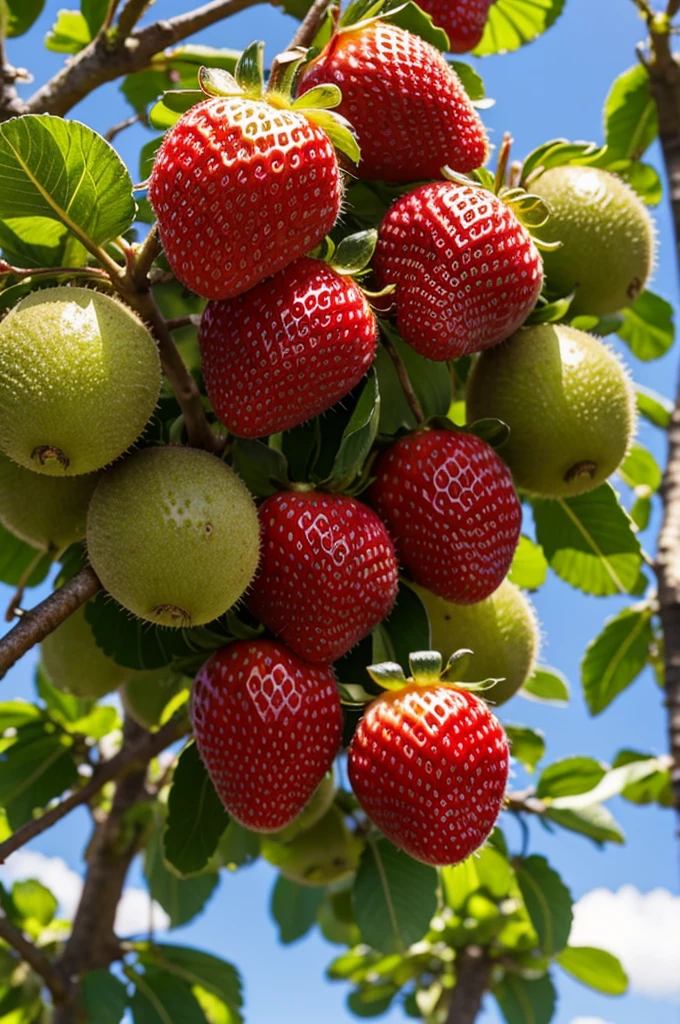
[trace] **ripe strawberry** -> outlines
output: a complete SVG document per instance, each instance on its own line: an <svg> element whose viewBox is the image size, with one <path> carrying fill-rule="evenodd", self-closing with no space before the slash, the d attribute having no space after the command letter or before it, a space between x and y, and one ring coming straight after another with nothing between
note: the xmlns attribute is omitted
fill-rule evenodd
<svg viewBox="0 0 680 1024"><path fill-rule="evenodd" d="M481 846L492 831L502 807L509 769L509 748L504 731L484 701L467 691L441 684L424 685L414 682L399 690L386 692L370 704L358 725L349 750L348 768L351 785L364 811L385 836L415 859L434 865L458 864Z"/></svg>
<svg viewBox="0 0 680 1024"><path fill-rule="evenodd" d="M268 628L279 635L298 654L310 662L326 664L342 656L389 614L396 598L398 582L398 566L393 545L383 524L374 512L351 497L313 492L304 493L280 492L267 499L259 509L262 544L260 569L247 599L248 607Z"/></svg>
<svg viewBox="0 0 680 1024"><path fill-rule="evenodd" d="M368 370L376 353L377 323L360 288L348 277L343 277L321 260L303 258L238 298L208 303L203 315L199 333L203 371L208 395L218 418L238 437L259 437L288 429L325 411L348 393Z"/></svg>
<svg viewBox="0 0 680 1024"><path fill-rule="evenodd" d="M239 641L213 654L197 675L192 692L192 713L194 732L199 751L223 805L235 819L248 828L260 832L276 831L288 825L303 808L331 766L340 744L342 724L341 708L333 670L308 665L281 644L267 640Z"/></svg>
<svg viewBox="0 0 680 1024"><path fill-rule="evenodd" d="M415 581L439 596L454 603L471 604L487 598L498 588L508 572L519 540L522 512L508 468L488 444L473 434L443 430L427 430L407 435L382 453L374 468L375 479L369 491L370 500L390 531L399 557Z"/></svg>
<svg viewBox="0 0 680 1024"><path fill-rule="evenodd" d="M449 38L449 50L453 53L464 53L474 49L481 41L489 14L489 9L496 0L421 0L420 6L431 16L435 24L445 30Z"/></svg>
<svg viewBox="0 0 680 1024"><path fill-rule="evenodd" d="M386 214L380 227L374 266L380 285L396 284L397 325L404 339L419 353L431 359L440 361L476 352L507 339L522 324L535 305L542 288L543 274L541 257L529 233L510 208L487 189L444 182L425 185L401 197Z"/></svg>
<svg viewBox="0 0 680 1024"><path fill-rule="evenodd" d="M273 107L268 102L241 96L209 98L190 109L167 134L157 154L149 185L149 199L158 219L160 235L170 267L180 282L204 298L225 299L238 295L310 251L330 231L340 211L342 183L334 148L325 132L297 112Z"/></svg>
<svg viewBox="0 0 680 1024"><path fill-rule="evenodd" d="M336 83L342 91L342 101L337 110L348 119L357 133L362 152L357 174L361 177L403 182L440 177L444 164L462 173L480 167L487 157L488 145L485 130L458 77L438 50L418 36L389 23L375 22L365 25L340 29L302 75L300 93L324 83Z"/></svg>

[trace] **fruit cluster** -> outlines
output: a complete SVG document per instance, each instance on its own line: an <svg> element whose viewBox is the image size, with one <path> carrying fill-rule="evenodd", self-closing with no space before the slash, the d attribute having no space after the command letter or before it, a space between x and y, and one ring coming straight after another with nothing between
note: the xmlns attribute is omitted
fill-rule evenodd
<svg viewBox="0 0 680 1024"><path fill-rule="evenodd" d="M508 740L488 704L474 692L474 678L502 677L489 697L496 705L512 697L534 671L538 630L530 602L506 579L520 538L522 506L515 488L550 500L594 489L619 467L634 431L634 399L624 368L599 340L564 323L526 323L548 293L573 296L571 313L605 316L634 301L652 270L653 236L647 213L629 188L606 171L586 166L555 167L535 176L531 193L505 186L503 162L495 179L481 171L489 150L484 127L455 72L434 47L389 19L344 17L322 50L264 91L250 59L232 76L203 74L207 97L182 116L159 147L148 189L166 256L176 280L207 301L198 330L203 378L213 414L231 438L266 439L305 423L348 397L375 361L382 318L392 318L403 340L422 357L439 362L475 357L467 384L467 429L441 419L378 441L360 481L332 480L328 488L293 483L257 504L226 458L188 447L148 444L143 433L160 397L161 367L153 336L130 309L104 292L70 286L33 291L0 323L0 521L35 547L59 552L85 536L89 558L106 591L133 615L157 626L188 628L211 622L242 601L261 629L214 652L195 678L191 707L196 743L221 800L236 819L255 831L276 833L265 843L274 864L310 863L305 880L322 883L353 867L357 844L336 807L327 775L342 743L343 717L333 664L392 613L401 570L426 607L437 651L413 654L409 678L392 662L369 670L385 692L369 705L349 745L349 775L356 797L371 822L412 856L433 864L457 864L490 835L503 803L509 763ZM184 681L166 673L131 675L97 649L81 610L44 641L42 662L55 684L97 696L124 683L125 706L148 727ZM367 259L343 264L343 197L350 158L356 177L400 186L378 227L359 236ZM475 45L489 3L452 4L448 24L456 50ZM510 428L498 453L474 421L499 421ZM336 859L319 869L318 853L332 834ZM477 653L467 666L454 657L462 645ZM378 293L363 288L370 260ZM528 224L536 208L553 214Z"/></svg>

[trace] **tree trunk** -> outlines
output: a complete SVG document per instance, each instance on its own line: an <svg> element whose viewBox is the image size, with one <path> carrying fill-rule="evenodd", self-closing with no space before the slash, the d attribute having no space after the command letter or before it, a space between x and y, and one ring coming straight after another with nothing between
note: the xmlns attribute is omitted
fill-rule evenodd
<svg viewBox="0 0 680 1024"><path fill-rule="evenodd" d="M456 961L457 977L447 1015L447 1024L473 1024L481 1008L483 999L490 982L492 964L483 948L478 946L469 946L460 952Z"/></svg>

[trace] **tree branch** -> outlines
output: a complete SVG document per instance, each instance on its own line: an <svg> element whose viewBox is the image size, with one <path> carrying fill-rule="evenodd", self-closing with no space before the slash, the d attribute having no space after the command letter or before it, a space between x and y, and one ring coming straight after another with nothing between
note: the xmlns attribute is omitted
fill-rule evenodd
<svg viewBox="0 0 680 1024"><path fill-rule="evenodd" d="M264 0L214 0L196 10L137 29L112 48L107 35L100 35L70 61L49 81L35 92L21 107L21 113L49 113L63 116L96 88L119 77L145 69L155 55L195 33L247 8L254 6Z"/></svg>
<svg viewBox="0 0 680 1024"><path fill-rule="evenodd" d="M145 12L152 4L155 0L126 0L118 18L116 29L122 39L127 38L140 20Z"/></svg>
<svg viewBox="0 0 680 1024"><path fill-rule="evenodd" d="M4 914L0 914L0 938L10 945L19 955L37 974L41 976L56 1005L62 1004L69 999L69 993L66 982L62 973L33 943L26 939L22 932L14 926Z"/></svg>
<svg viewBox="0 0 680 1024"><path fill-rule="evenodd" d="M82 605L97 593L102 585L91 567L86 566L79 573L30 611L24 612L20 620L0 641L0 680L21 656L43 639Z"/></svg>
<svg viewBox="0 0 680 1024"><path fill-rule="evenodd" d="M665 685L670 751L673 760L671 775L676 809L680 815L680 386L669 430L668 461L661 492L664 510L656 561L660 614L664 635ZM671 51L670 34L652 32L650 61L646 64L658 113L659 133L667 175L677 254L680 259L680 68ZM680 4L672 0L668 7L675 13Z"/></svg>
<svg viewBox="0 0 680 1024"><path fill-rule="evenodd" d="M8 62L6 56L4 35L0 30L0 121L20 111L22 106L14 83L17 78L17 72Z"/></svg>
<svg viewBox="0 0 680 1024"><path fill-rule="evenodd" d="M481 946L468 946L459 952L456 959L456 982L449 1005L446 1024L473 1024L479 1014L484 996L490 984L492 968L492 963Z"/></svg>
<svg viewBox="0 0 680 1024"><path fill-rule="evenodd" d="M673 19L677 15L680 10L680 0L668 0L666 12L668 18Z"/></svg>
<svg viewBox="0 0 680 1024"><path fill-rule="evenodd" d="M59 804L47 811L43 815L24 824L10 837L0 844L0 864L4 863L9 856L69 814L72 810L89 802L104 786L136 765L146 765L163 750L189 732L189 722L183 718L173 718L155 733L142 732L126 742L118 754L96 768L90 780Z"/></svg>
<svg viewBox="0 0 680 1024"><path fill-rule="evenodd" d="M297 30L290 43L288 49L292 50L297 47L301 47L306 49L310 47L326 16L327 11L335 0L314 0L313 4L308 11L304 19Z"/></svg>

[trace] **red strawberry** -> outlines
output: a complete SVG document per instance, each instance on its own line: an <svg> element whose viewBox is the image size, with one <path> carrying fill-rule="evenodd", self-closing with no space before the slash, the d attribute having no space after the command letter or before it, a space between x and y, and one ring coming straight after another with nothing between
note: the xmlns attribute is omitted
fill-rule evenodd
<svg viewBox="0 0 680 1024"><path fill-rule="evenodd" d="M481 41L489 14L489 9L496 0L421 0L420 5L425 12L431 15L435 24L445 30L449 38L449 50L453 53L464 53L474 49Z"/></svg>
<svg viewBox="0 0 680 1024"><path fill-rule="evenodd" d="M524 322L540 295L543 278L542 259L529 233L508 206L486 189L443 182L423 186L401 197L387 213L380 227L374 266L380 285L396 284L397 325L404 339L419 353L433 360L444 360L483 350L508 338Z"/></svg>
<svg viewBox="0 0 680 1024"><path fill-rule="evenodd" d="M357 728L350 747L348 766L350 783L363 809L388 839L420 861L435 865L450 865L462 861L481 846L492 831L502 807L509 769L508 743L504 731L485 703L472 693L445 685L413 683L400 690L387 692L370 704Z"/></svg>
<svg viewBox="0 0 680 1024"><path fill-rule="evenodd" d="M300 93L323 83L336 83L342 91L342 101L337 110L348 119L357 133L362 152L357 174L361 177L400 182L416 181L423 178L439 178L444 164L462 173L480 167L487 157L488 145L484 128L459 79L439 51L419 37L394 25L383 22L374 22L367 25L342 29L334 35L318 57L306 69L301 80Z"/></svg>
<svg viewBox="0 0 680 1024"><path fill-rule="evenodd" d="M342 183L334 148L327 135L298 112L275 108L265 101L238 96L206 99L189 110L168 133L157 155L149 185L149 199L155 212L165 253L174 273L181 283L207 299L225 299L238 295L310 251L330 231L341 209Z"/></svg>
<svg viewBox="0 0 680 1024"><path fill-rule="evenodd" d="M303 258L240 297L207 304L202 318L199 335L206 388L216 414L231 432L241 437L258 437L286 430L321 413L345 396L359 381L374 360L378 326L361 289L350 278L342 276L322 261Z"/></svg>
<svg viewBox="0 0 680 1024"><path fill-rule="evenodd" d="M267 640L239 641L213 654L197 675L192 692L192 713L194 732L199 751L223 805L234 818L249 829L260 832L276 831L288 825L302 810L331 766L340 744L342 725L341 707L333 670L308 665L281 644Z"/></svg>
<svg viewBox="0 0 680 1024"><path fill-rule="evenodd" d="M382 453L374 468L375 479L369 491L370 500L389 529L399 557L417 583L449 601L461 604L472 604L487 598L498 588L508 572L519 540L522 514L509 470L491 447L475 435L459 431L427 430L407 435Z"/></svg>
<svg viewBox="0 0 680 1024"><path fill-rule="evenodd" d="M247 599L248 607L268 628L279 635L298 654L310 662L326 664L342 656L389 614L396 598L398 582L398 567L393 545L383 524L374 512L351 497L313 492L306 493L280 492L267 499L260 508L262 547L260 569Z"/></svg>

